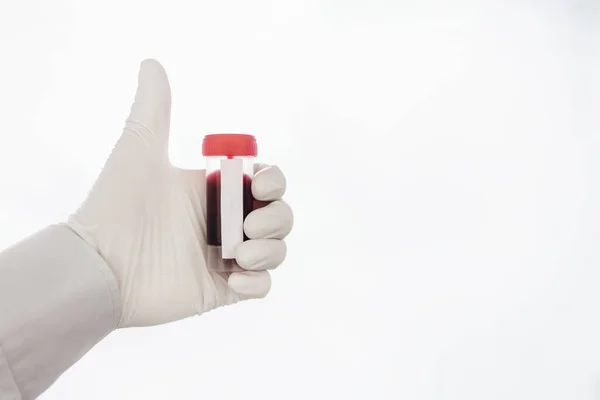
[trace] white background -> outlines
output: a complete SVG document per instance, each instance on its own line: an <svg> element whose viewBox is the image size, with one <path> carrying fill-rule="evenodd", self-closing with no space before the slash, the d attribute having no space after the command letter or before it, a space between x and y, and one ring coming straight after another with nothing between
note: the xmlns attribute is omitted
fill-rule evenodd
<svg viewBox="0 0 600 400"><path fill-rule="evenodd" d="M599 115L600 13L596 1L522 1L438 2L379 0L241 1L0 1L0 188L0 245L5 247L47 224L65 219L83 199L121 131L135 91L137 67L145 57L158 58L169 72L173 92L172 159L177 166L202 167L200 142L205 132L242 131L257 135L262 161L279 164L289 179L289 200L297 216L286 263L274 275L273 291L267 299L217 310L201 317L159 327L115 332L97 346L43 395L43 399L503 399L600 399L600 122Z"/></svg>

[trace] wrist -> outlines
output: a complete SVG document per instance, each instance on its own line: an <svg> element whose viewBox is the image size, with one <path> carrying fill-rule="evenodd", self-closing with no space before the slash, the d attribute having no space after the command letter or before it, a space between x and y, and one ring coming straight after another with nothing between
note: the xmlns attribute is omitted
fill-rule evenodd
<svg viewBox="0 0 600 400"><path fill-rule="evenodd" d="M0 253L0 340L5 360L11 367L14 382L24 398L35 398L66 370L102 339L116 328L121 314L121 308L117 281L106 263L94 249L65 225L55 225L44 229Z"/></svg>
<svg viewBox="0 0 600 400"><path fill-rule="evenodd" d="M114 272L108 263L93 246L67 223L63 223L47 228L50 229L64 230L69 233L67 236L72 236L73 247L79 247L78 253L81 257L80 262L91 268L95 269L104 282L104 289L110 299L112 307L112 330L117 329L122 313L122 304L119 283L117 278Z"/></svg>

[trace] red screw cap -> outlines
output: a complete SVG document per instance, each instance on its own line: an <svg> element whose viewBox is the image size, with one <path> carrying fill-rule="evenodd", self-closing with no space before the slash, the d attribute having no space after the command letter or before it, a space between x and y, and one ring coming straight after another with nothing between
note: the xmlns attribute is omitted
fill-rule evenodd
<svg viewBox="0 0 600 400"><path fill-rule="evenodd" d="M248 156L257 157L257 145L255 137L253 135L243 134L211 134L205 136L203 141L202 150L204 156L224 156L228 157L241 156Z"/></svg>

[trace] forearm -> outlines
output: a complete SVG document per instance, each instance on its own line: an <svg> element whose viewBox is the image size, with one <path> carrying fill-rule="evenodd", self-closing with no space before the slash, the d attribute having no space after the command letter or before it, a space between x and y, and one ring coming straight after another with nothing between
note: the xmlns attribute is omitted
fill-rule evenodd
<svg viewBox="0 0 600 400"><path fill-rule="evenodd" d="M121 307L116 279L103 259L86 243L66 226L58 225L47 228L0 253L0 399L33 399L44 391L65 371L115 328L119 320Z"/></svg>

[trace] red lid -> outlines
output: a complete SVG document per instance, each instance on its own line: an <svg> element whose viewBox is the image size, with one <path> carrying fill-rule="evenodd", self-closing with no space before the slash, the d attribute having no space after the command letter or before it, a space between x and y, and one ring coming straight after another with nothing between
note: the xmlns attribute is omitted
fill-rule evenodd
<svg viewBox="0 0 600 400"><path fill-rule="evenodd" d="M202 149L203 156L257 156L257 145L255 137L253 135L243 134L211 134L204 137Z"/></svg>

